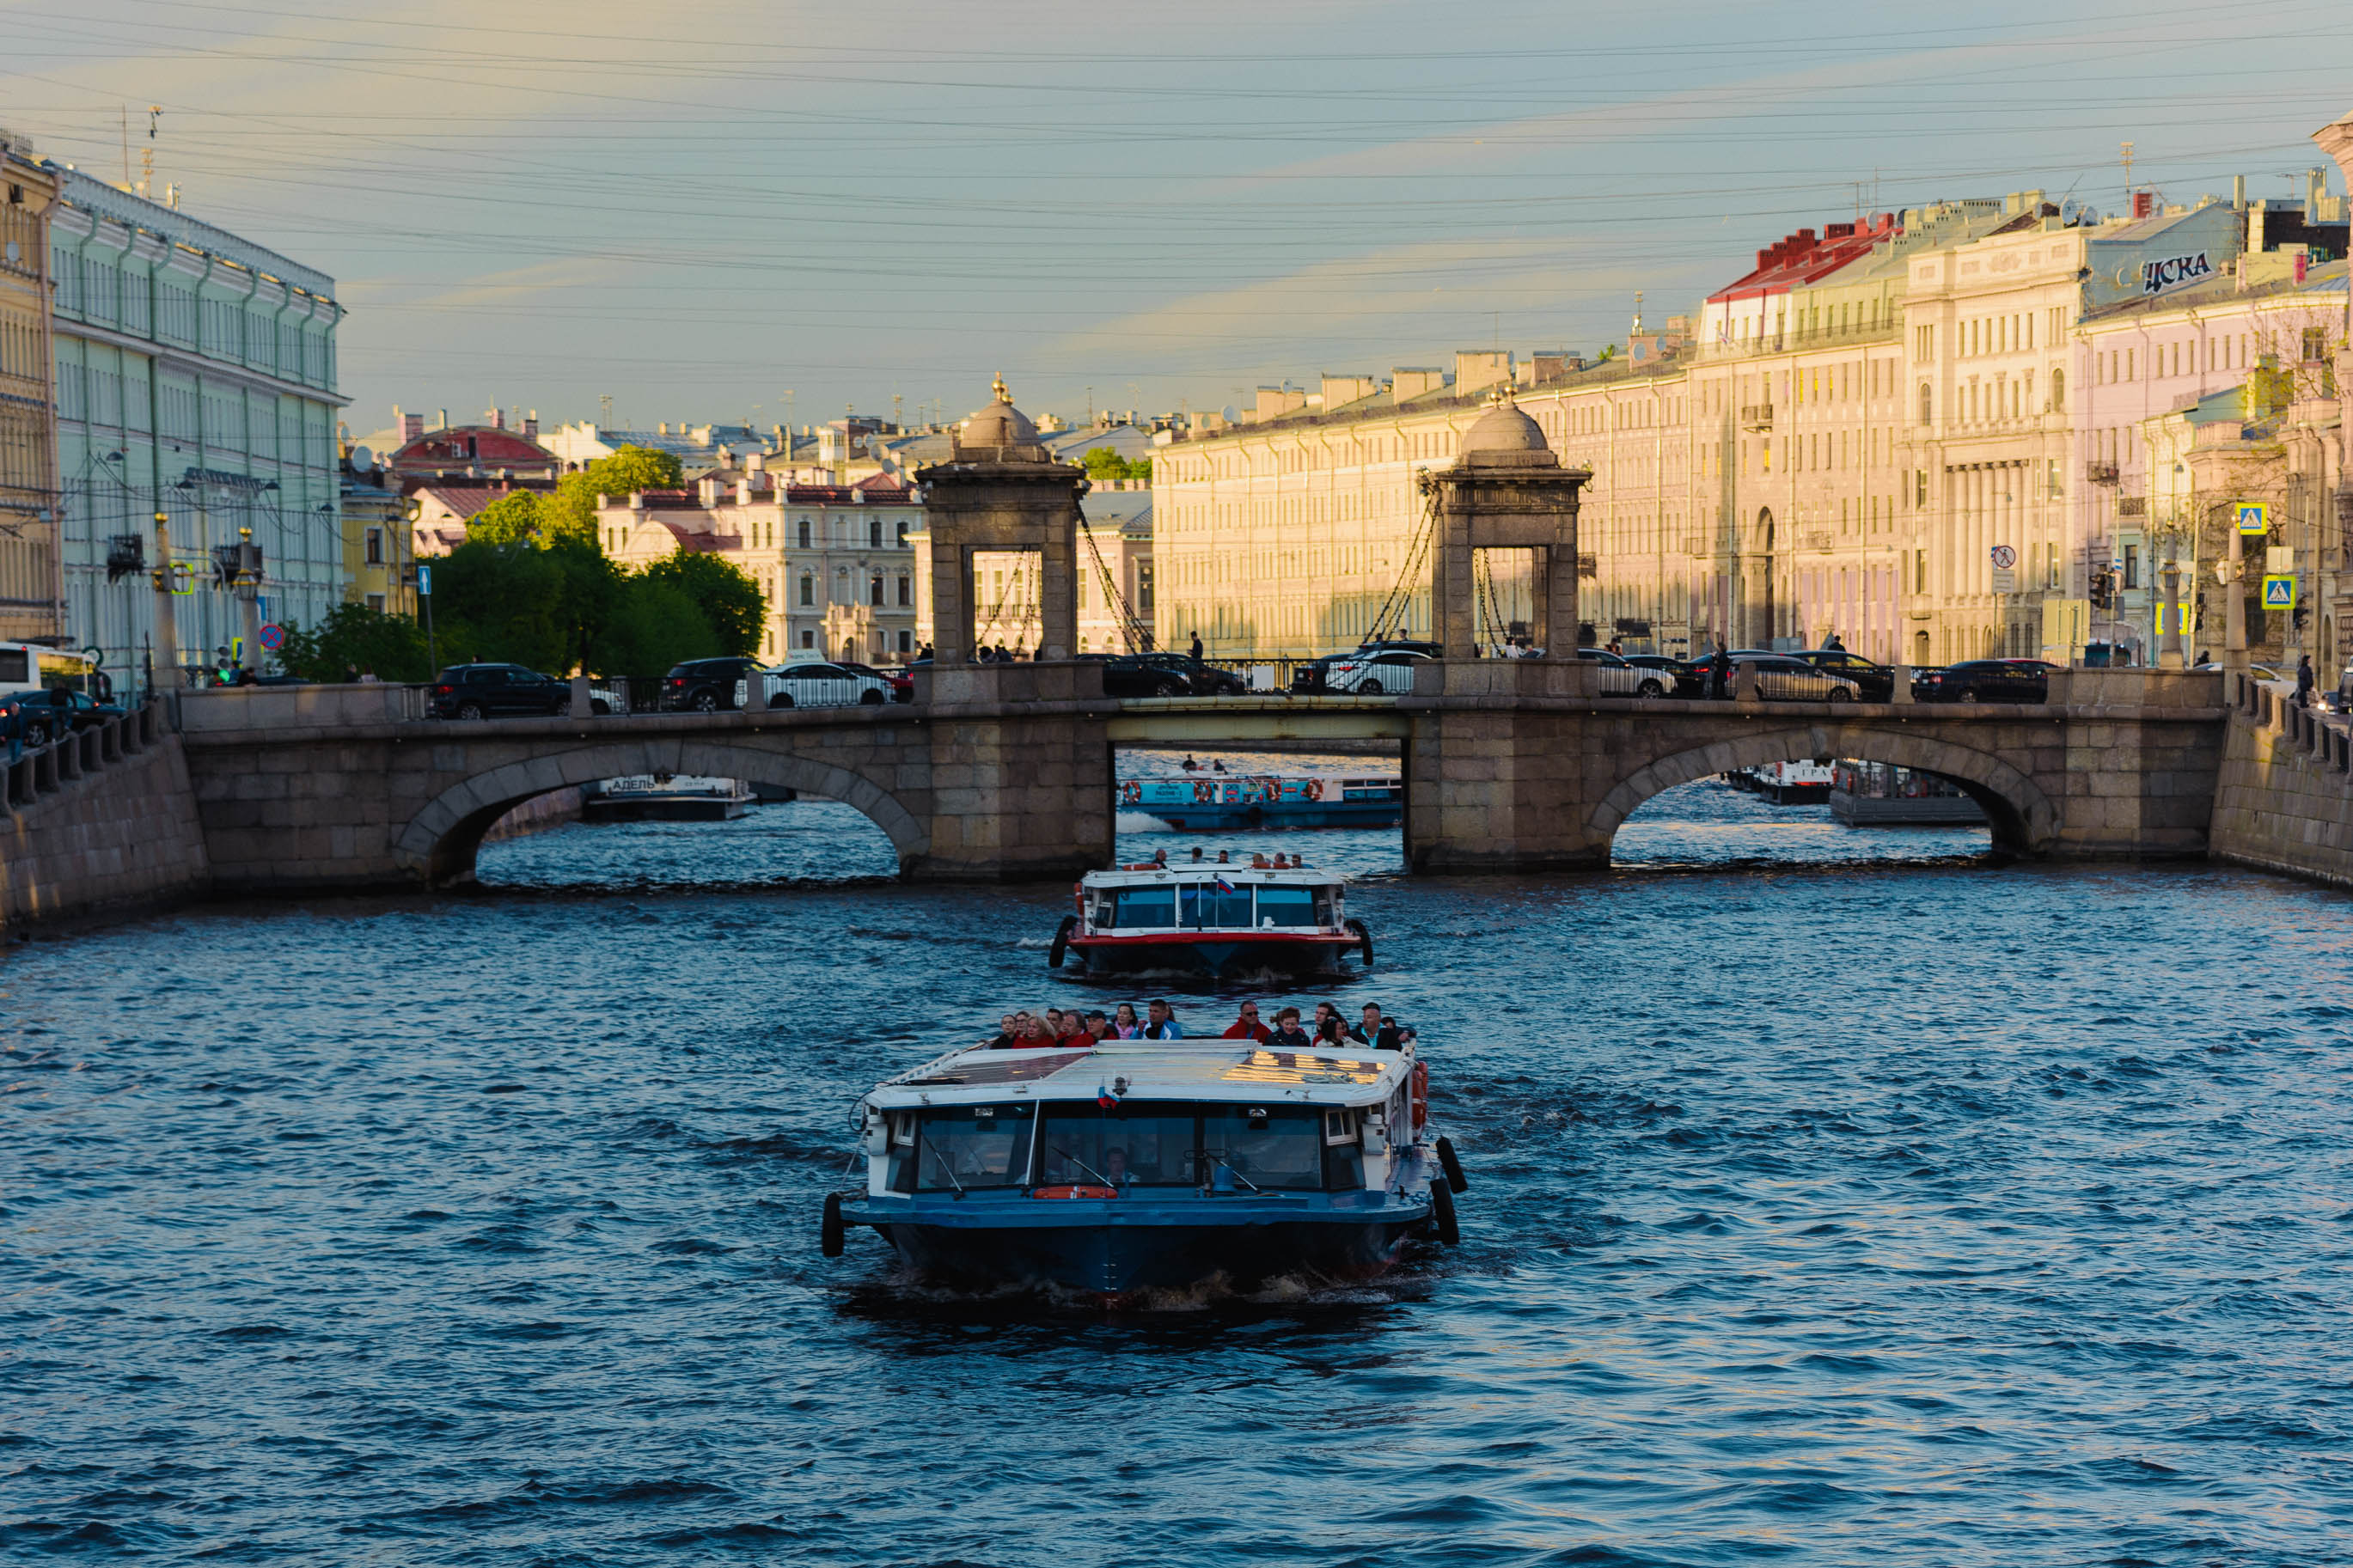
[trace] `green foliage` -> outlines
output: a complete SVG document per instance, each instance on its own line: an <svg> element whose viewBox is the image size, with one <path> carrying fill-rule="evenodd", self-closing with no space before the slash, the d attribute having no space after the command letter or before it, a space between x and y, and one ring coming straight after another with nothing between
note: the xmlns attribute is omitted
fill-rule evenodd
<svg viewBox="0 0 2353 1568"><path fill-rule="evenodd" d="M1132 460L1123 458L1113 448L1095 447L1083 454L1082 463L1089 479L1097 483L1124 480L1141 480L1148 483L1151 478L1152 461L1149 458Z"/></svg>
<svg viewBox="0 0 2353 1568"><path fill-rule="evenodd" d="M494 544L537 541L543 525L541 495L528 490L512 490L477 513L467 523L467 542Z"/></svg>
<svg viewBox="0 0 2353 1568"><path fill-rule="evenodd" d="M756 652L765 613L765 597L753 579L732 563L713 555L694 553L681 548L668 558L647 566L641 576L649 584L671 586L681 592L695 607L719 643L718 653L747 657Z"/></svg>
<svg viewBox="0 0 2353 1568"><path fill-rule="evenodd" d="M480 660L517 663L550 673L570 668L573 622L568 575L564 561L522 542L491 543L470 541L433 565L433 608L440 656L445 665Z"/></svg>
<svg viewBox="0 0 2353 1568"><path fill-rule="evenodd" d="M600 627L590 646L589 665L602 674L656 675L684 660L716 656L726 652L692 597L677 584L639 574L624 579L626 588L614 616Z"/></svg>
<svg viewBox="0 0 2353 1568"><path fill-rule="evenodd" d="M563 476L555 490L540 501L540 539L548 545L568 542L601 550L596 520L598 498L649 490L679 489L684 483L681 465L674 454L640 447L626 447L586 466L581 472Z"/></svg>
<svg viewBox="0 0 2353 1568"><path fill-rule="evenodd" d="M316 681L342 681L350 673L372 673L387 681L412 682L432 678L425 631L408 616L389 614L357 603L345 603L332 609L314 629L288 626L283 645L275 657L281 670Z"/></svg>

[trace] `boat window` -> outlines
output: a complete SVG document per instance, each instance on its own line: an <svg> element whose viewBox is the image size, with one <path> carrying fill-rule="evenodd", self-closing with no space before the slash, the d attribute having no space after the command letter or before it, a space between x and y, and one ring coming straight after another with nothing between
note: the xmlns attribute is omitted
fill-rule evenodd
<svg viewBox="0 0 2353 1568"><path fill-rule="evenodd" d="M1195 1159L1197 1124L1191 1107L1123 1102L1107 1110L1089 1105L1049 1107L1041 1139L1039 1184L1198 1185Z"/></svg>
<svg viewBox="0 0 2353 1568"><path fill-rule="evenodd" d="M1035 1121L1034 1105L977 1105L924 1111L914 1146L892 1151L891 1183L892 1190L932 1192L1028 1185L1029 1163L1029 1133Z"/></svg>
<svg viewBox="0 0 2353 1568"><path fill-rule="evenodd" d="M1257 889L1256 910L1258 925L1281 927L1313 927L1318 923L1314 888L1261 886Z"/></svg>
<svg viewBox="0 0 2353 1568"><path fill-rule="evenodd" d="M1190 928L1250 928L1252 924L1250 889L1241 885L1223 892L1214 883L1187 885L1182 887L1182 925Z"/></svg>
<svg viewBox="0 0 2353 1568"><path fill-rule="evenodd" d="M1124 888L1118 889L1116 911L1111 923L1113 929L1167 928L1176 925L1175 889L1164 887Z"/></svg>
<svg viewBox="0 0 2353 1568"><path fill-rule="evenodd" d="M1213 1173L1220 1163L1243 1183L1263 1189L1321 1189L1324 1186L1321 1113L1313 1109L1293 1107L1218 1107L1204 1108L1203 1146Z"/></svg>

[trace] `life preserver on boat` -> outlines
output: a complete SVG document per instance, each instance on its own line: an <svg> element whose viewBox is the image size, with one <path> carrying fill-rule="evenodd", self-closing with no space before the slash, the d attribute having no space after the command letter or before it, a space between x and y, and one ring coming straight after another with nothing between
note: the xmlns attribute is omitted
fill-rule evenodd
<svg viewBox="0 0 2353 1568"><path fill-rule="evenodd" d="M1206 804L1214 802L1216 795L1216 784L1208 781L1199 781L1194 784L1194 797L1197 802Z"/></svg>
<svg viewBox="0 0 2353 1568"><path fill-rule="evenodd" d="M1307 800L1319 801L1324 797L1324 788L1323 781L1318 778L1309 778L1302 784L1302 794Z"/></svg>
<svg viewBox="0 0 2353 1568"><path fill-rule="evenodd" d="M1428 1118L1428 1095L1429 1073L1426 1062L1417 1059L1413 1067L1411 1077L1411 1119L1413 1127L1417 1132L1425 1125Z"/></svg>
<svg viewBox="0 0 2353 1568"><path fill-rule="evenodd" d="M1120 799L1126 803L1132 804L1141 801L1141 786L1140 782L1130 780L1122 784Z"/></svg>

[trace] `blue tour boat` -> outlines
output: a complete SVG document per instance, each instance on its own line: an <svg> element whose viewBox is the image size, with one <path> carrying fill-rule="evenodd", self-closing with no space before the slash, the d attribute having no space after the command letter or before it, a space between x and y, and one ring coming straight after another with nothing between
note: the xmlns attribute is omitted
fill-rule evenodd
<svg viewBox="0 0 2353 1568"><path fill-rule="evenodd" d="M1177 778L1130 779L1118 787L1120 809L1146 814L1180 831L1255 828L1379 827L1398 825L1402 819L1405 790L1400 777L1318 775L1292 778L1198 774Z"/></svg>
<svg viewBox="0 0 2353 1568"><path fill-rule="evenodd" d="M1415 1046L1290 1053L1225 1038L1174 1041L1113 1040L1087 1048L957 1049L883 1082L860 1099L854 1116L868 1162L863 1191L825 1198L820 1248L839 1257L849 1226L871 1226L920 1278L955 1288L1047 1287L1086 1292L1113 1303L1140 1292L1217 1283L1245 1290L1279 1277L1333 1281L1370 1278L1391 1267L1411 1237L1459 1239L1453 1195L1466 1185L1451 1145L1428 1128L1427 1069Z"/></svg>

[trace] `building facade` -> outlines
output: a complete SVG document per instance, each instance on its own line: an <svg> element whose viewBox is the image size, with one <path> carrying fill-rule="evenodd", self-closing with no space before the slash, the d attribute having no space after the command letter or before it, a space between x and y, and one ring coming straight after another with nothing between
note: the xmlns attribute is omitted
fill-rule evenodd
<svg viewBox="0 0 2353 1568"><path fill-rule="evenodd" d="M59 500L56 474L56 426L47 299L48 220L57 188L53 174L4 130L0 133L0 641L54 640L64 632L63 584L57 544Z"/></svg>
<svg viewBox="0 0 2353 1568"><path fill-rule="evenodd" d="M219 567L245 540L262 550L261 620L312 626L343 598L344 554L340 507L335 337L342 312L330 278L180 212L51 163L59 189L49 228L66 635L78 646L95 646L114 669L141 665L153 643L153 570L169 569L183 585L174 612L180 647L152 648L156 668L199 666L242 634L245 613ZM172 561L155 558L155 514L168 519Z"/></svg>

